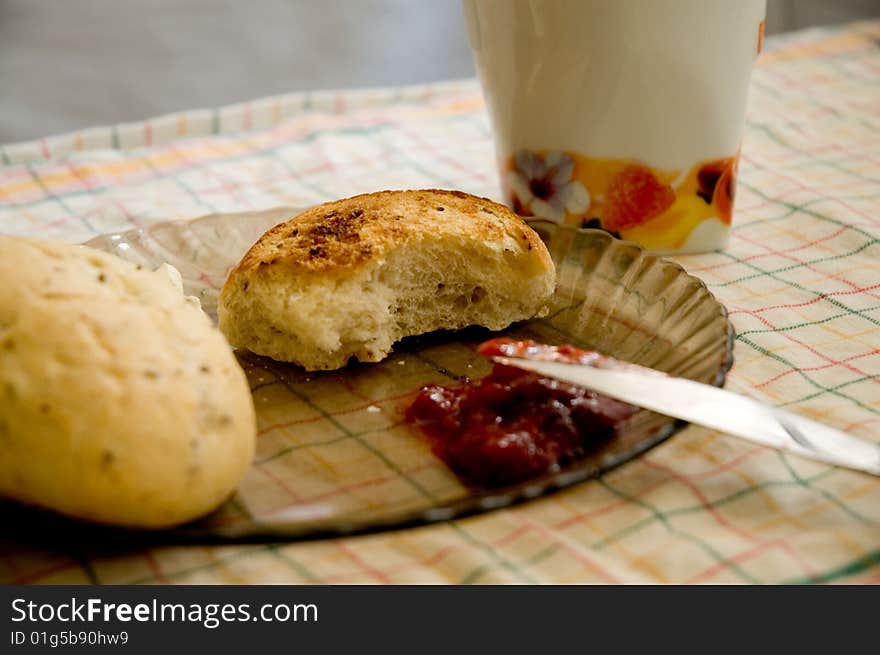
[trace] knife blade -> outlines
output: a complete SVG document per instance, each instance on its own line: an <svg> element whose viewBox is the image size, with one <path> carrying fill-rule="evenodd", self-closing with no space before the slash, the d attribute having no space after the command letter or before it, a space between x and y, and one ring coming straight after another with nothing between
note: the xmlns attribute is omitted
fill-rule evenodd
<svg viewBox="0 0 880 655"><path fill-rule="evenodd" d="M534 372L546 377L581 386L613 398L662 414L723 432L756 443L834 465L853 469L880 476L880 445L854 436L794 413L775 408L743 395L687 379L670 376L655 370L623 363L619 366L597 365L526 359L512 356L493 356L495 362Z"/></svg>

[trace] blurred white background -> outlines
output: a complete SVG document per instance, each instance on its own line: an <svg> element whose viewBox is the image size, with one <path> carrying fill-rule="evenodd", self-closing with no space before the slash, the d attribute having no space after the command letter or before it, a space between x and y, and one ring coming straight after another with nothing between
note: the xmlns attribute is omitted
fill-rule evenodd
<svg viewBox="0 0 880 655"><path fill-rule="evenodd" d="M0 143L34 138L94 125L137 120L177 110L215 106L263 96L301 90L416 83L474 75L459 0L0 0ZM880 0L769 0L768 33L880 15Z"/></svg>

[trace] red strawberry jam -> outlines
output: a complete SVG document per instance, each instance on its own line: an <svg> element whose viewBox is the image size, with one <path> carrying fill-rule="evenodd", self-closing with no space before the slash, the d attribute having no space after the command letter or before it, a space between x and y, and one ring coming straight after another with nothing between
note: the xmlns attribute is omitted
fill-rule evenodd
<svg viewBox="0 0 880 655"><path fill-rule="evenodd" d="M466 482L485 487L513 484L556 470L599 445L612 436L616 424L637 411L631 405L600 395L581 387L550 379L513 367L497 364L487 377L460 387L428 386L423 388L405 412L406 420L418 425L431 440L434 452ZM551 347L533 343L497 339L481 345L480 352L487 356L519 356L560 361L583 362L585 356L594 359L601 356L567 346Z"/></svg>

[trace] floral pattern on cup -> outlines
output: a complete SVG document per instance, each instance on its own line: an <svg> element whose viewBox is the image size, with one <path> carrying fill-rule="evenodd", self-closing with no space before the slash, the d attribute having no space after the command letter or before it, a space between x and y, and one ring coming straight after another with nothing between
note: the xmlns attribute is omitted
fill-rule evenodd
<svg viewBox="0 0 880 655"><path fill-rule="evenodd" d="M710 225L714 231L726 231L731 223L738 159L739 155L695 164L689 171L658 169L638 160L589 158L573 152L520 150L506 162L506 192L509 203L519 215L544 218L557 222L604 229L616 236L659 250L700 249L690 237L705 233ZM704 230L696 231L703 224Z"/></svg>
<svg viewBox="0 0 880 655"><path fill-rule="evenodd" d="M698 189L696 193L708 204L715 205L719 213L719 219L729 225L732 219L733 202L735 194L738 160L738 156L735 158L723 159L703 164L697 171L697 181Z"/></svg>
<svg viewBox="0 0 880 655"><path fill-rule="evenodd" d="M674 204L676 195L671 185L662 183L649 167L639 164L630 164L625 167L612 178L606 190L604 209L601 221L604 228L614 231L623 230L641 225L662 214Z"/></svg>
<svg viewBox="0 0 880 655"><path fill-rule="evenodd" d="M514 158L515 166L508 174L508 184L512 192L514 209L521 215L538 217L564 223L567 215L587 212L591 203L590 195L582 183L571 178L574 168L574 161L570 155L557 151L550 152L545 155L526 150L520 150Z"/></svg>

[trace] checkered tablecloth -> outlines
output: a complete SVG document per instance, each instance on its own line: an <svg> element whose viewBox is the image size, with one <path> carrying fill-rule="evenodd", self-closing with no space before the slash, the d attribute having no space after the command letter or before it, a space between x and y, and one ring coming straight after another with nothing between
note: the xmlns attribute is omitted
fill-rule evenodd
<svg viewBox="0 0 880 655"><path fill-rule="evenodd" d="M880 582L880 479L784 455L701 428L690 427L666 443L599 480L510 509L429 527L332 540L247 546L173 546L124 550L72 547L61 533L52 543L23 545L8 524L0 538L0 581L23 583L519 583ZM731 244L727 252L679 258L727 305L738 334L729 387L880 442L880 22L867 22L830 30L813 30L770 40L754 74ZM298 206L383 188L445 187L498 197L491 138L477 83L471 80L411 88L282 96L215 110L195 111L0 148L0 231L80 242L98 233L211 212Z"/></svg>

